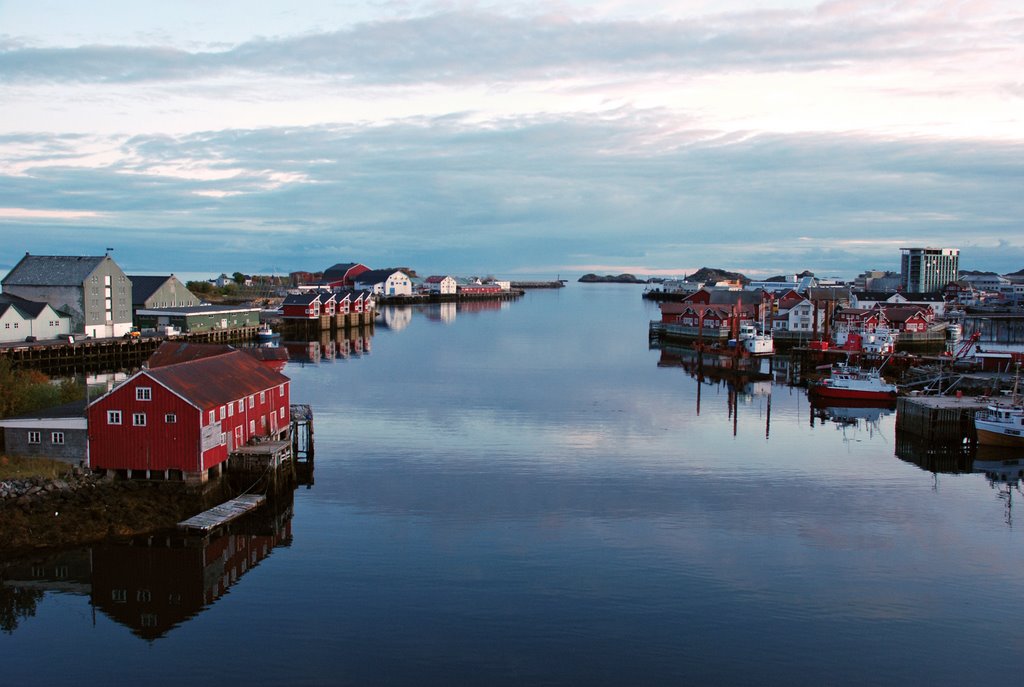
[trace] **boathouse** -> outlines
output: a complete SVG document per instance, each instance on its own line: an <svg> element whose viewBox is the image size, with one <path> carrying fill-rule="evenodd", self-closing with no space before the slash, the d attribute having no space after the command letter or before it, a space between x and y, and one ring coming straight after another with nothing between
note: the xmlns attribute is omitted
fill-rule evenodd
<svg viewBox="0 0 1024 687"><path fill-rule="evenodd" d="M88 411L90 465L95 469L130 477L176 479L203 483L211 476L218 476L233 449L254 441L283 439L287 436L290 420L289 379L242 352L236 351L140 371L90 405Z"/></svg>
<svg viewBox="0 0 1024 687"><path fill-rule="evenodd" d="M282 313L282 317L288 319L316 319L320 317L321 312L322 294L318 291L313 291L294 294L289 294L284 300L281 307Z"/></svg>

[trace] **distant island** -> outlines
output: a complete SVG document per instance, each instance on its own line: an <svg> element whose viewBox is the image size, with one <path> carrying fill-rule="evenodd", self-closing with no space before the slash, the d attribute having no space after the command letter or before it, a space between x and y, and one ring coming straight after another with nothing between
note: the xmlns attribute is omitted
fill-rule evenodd
<svg viewBox="0 0 1024 687"><path fill-rule="evenodd" d="M617 283L646 284L647 280L638 278L634 275L630 274L608 275L601 276L592 273L588 273L580 277L578 281L586 283Z"/></svg>

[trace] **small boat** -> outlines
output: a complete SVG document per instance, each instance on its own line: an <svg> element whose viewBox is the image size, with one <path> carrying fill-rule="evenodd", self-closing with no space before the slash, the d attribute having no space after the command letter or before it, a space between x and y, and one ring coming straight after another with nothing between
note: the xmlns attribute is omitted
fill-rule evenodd
<svg viewBox="0 0 1024 687"><path fill-rule="evenodd" d="M257 329L256 337L258 341L269 341L277 337L279 335L273 331L269 325L264 323Z"/></svg>
<svg viewBox="0 0 1024 687"><path fill-rule="evenodd" d="M1024 406L1018 393L1019 385L1019 366L1011 398L1009 403L995 403L988 405L986 409L975 413L975 425L978 441L982 445L1016 447L1024 447Z"/></svg>
<svg viewBox="0 0 1024 687"><path fill-rule="evenodd" d="M742 324L739 329L738 342L743 348L746 353L753 356L768 356L774 354L774 347L773 338L770 333L758 334L756 327L752 324Z"/></svg>
<svg viewBox="0 0 1024 687"><path fill-rule="evenodd" d="M879 400L888 400L895 399L897 395L897 386L887 382L881 377L879 370L853 367L845 363L838 363L832 366L830 375L809 387L809 394L820 399Z"/></svg>

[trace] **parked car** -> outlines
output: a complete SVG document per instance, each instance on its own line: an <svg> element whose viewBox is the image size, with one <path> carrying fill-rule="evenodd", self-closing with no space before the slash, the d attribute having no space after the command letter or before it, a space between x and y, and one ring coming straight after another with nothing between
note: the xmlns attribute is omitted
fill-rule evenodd
<svg viewBox="0 0 1024 687"><path fill-rule="evenodd" d="M38 340L36 336L30 335L25 338L25 342L35 342Z"/></svg>

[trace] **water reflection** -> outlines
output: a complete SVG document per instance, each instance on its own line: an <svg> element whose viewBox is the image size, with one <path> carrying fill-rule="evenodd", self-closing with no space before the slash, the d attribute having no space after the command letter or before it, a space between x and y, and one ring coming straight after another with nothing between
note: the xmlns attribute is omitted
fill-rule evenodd
<svg viewBox="0 0 1024 687"><path fill-rule="evenodd" d="M290 496L271 501L261 509L205 537L170 532L146 536L12 562L0 568L0 628L10 633L23 621L35 615L37 608L48 592L88 596L93 609L131 630L134 635L150 641L158 639L211 606L245 575L253 570L278 547L292 545L292 500Z"/></svg>
<svg viewBox="0 0 1024 687"><path fill-rule="evenodd" d="M315 338L300 341L294 340L284 341L280 344L288 351L289 359L302 365L309 364L317 365L321 363L360 357L371 353L371 342L374 332L373 326L347 329L340 329L333 332L323 331Z"/></svg>

